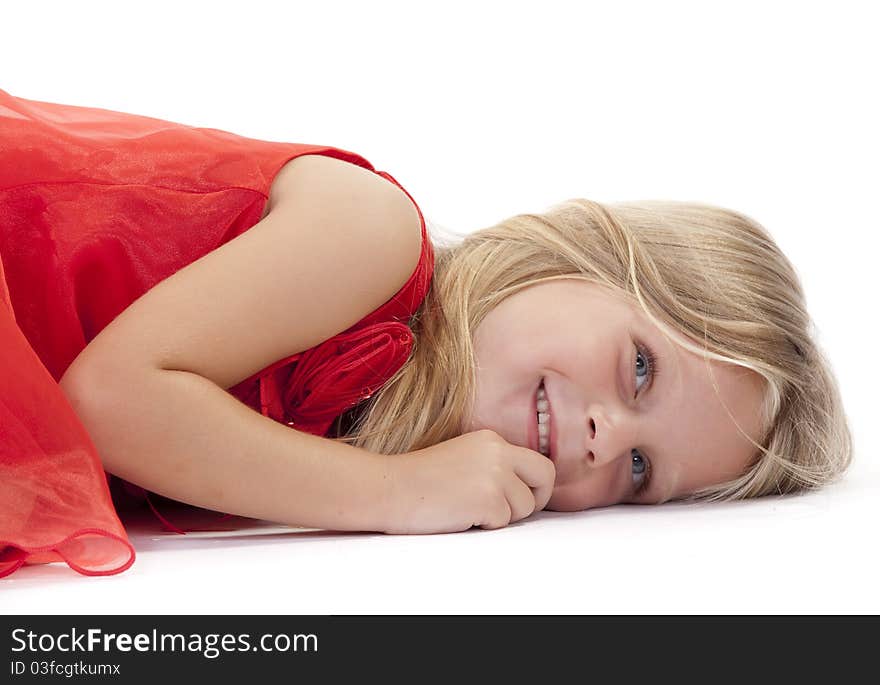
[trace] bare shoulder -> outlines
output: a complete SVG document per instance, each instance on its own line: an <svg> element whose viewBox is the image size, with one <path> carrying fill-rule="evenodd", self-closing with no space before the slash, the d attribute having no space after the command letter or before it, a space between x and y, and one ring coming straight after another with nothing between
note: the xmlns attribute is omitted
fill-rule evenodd
<svg viewBox="0 0 880 685"><path fill-rule="evenodd" d="M337 238L339 247L365 259L379 258L378 266L386 285L397 285L396 292L415 269L421 254L422 233L419 213L414 203L400 187L376 173L352 163L325 155L311 154L298 157L285 164L274 179L267 204L268 214L274 214L279 221L295 230L327 233L324 237L317 235L310 239Z"/></svg>
<svg viewBox="0 0 880 685"><path fill-rule="evenodd" d="M319 154L307 154L295 158L285 163L275 176L271 184L267 206L267 213L281 203L291 199L291 195L297 192L297 188L307 179L314 184L326 185L340 189L348 188L355 192L375 192L390 198L396 197L402 209L407 209L411 219L410 223L419 223L418 214L412 202L403 190L387 179L369 170L352 163L330 156Z"/></svg>
<svg viewBox="0 0 880 685"><path fill-rule="evenodd" d="M149 368L184 370L201 375L227 389L280 359L312 347L346 329L390 299L404 285L416 267L421 253L421 221L413 202L398 186L372 171L326 156L308 155L286 165L275 179L271 210L250 229L163 280L129 306L94 338L65 374L82 378L70 384L94 388L94 376L120 379L112 385L124 389L128 371Z"/></svg>

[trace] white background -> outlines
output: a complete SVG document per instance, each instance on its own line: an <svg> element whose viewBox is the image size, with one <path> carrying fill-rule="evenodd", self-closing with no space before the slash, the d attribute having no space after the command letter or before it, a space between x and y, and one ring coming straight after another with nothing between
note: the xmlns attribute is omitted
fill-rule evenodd
<svg viewBox="0 0 880 685"><path fill-rule="evenodd" d="M856 441L856 462L843 483L811 496L710 506L616 507L573 514L543 513L506 529L439 536L403 536L302 532L226 537L166 536L154 526L131 530L139 560L123 575L83 578L61 564L25 568L0 584L0 611L7 613L533 613L878 613L878 506L876 322L878 208L878 25L869 2L437 2L80 2L13 3L3 8L0 88L20 97L130 112L272 140L328 144L353 150L396 177L430 219L463 233L576 196L598 200L673 199L714 203L744 212L765 225L796 266L823 346L833 360Z"/></svg>

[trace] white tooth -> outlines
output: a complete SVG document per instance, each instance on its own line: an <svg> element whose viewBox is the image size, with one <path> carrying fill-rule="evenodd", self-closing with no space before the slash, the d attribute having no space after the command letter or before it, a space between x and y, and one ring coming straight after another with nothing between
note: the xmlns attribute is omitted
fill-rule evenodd
<svg viewBox="0 0 880 685"><path fill-rule="evenodd" d="M550 406L542 383L538 389L536 406L538 411L537 418L537 422L539 442L539 452L549 458L549 436L550 432L549 427L550 415L548 411Z"/></svg>

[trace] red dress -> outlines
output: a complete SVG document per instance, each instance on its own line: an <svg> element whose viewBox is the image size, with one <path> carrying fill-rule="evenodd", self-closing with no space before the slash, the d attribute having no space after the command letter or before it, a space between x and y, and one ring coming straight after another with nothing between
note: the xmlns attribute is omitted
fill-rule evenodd
<svg viewBox="0 0 880 685"><path fill-rule="evenodd" d="M134 562L135 552L118 517L108 483L117 479L105 473L93 444L57 383L81 350L125 308L155 284L257 224L264 210L273 178L287 161L303 154L322 154L354 163L401 185L357 154L336 147L257 140L214 129L196 127L119 112L21 99L0 90L0 441L0 578L27 564L63 561L85 575L109 575L124 571ZM433 271L434 257L421 210L422 254L412 276L394 297L350 328L315 347L273 364L226 391L268 417L316 435L326 435L335 418L379 388L407 360L413 338L407 322L426 296Z"/></svg>

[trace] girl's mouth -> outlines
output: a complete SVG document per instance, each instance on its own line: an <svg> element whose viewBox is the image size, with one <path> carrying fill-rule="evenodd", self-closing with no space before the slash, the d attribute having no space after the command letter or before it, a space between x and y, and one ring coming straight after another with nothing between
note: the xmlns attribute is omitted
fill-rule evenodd
<svg viewBox="0 0 880 685"><path fill-rule="evenodd" d="M536 412L536 420L538 440L538 451L548 458L552 459L550 433L550 423L551 417L549 404L544 386L544 380L542 379L537 391L535 404Z"/></svg>

